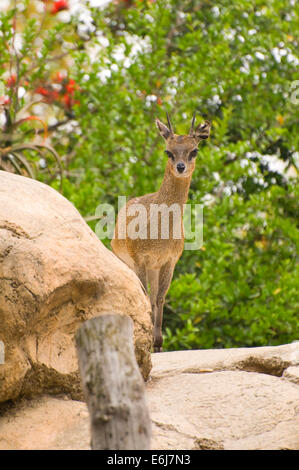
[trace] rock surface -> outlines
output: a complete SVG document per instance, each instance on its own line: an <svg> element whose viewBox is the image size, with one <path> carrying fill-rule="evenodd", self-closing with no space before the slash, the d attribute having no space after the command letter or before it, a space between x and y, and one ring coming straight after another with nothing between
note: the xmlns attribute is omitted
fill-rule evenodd
<svg viewBox="0 0 299 470"><path fill-rule="evenodd" d="M83 321L106 312L126 314L133 319L134 325L136 357L144 377L148 377L151 367L150 349L151 345L151 334L150 303L137 276L100 242L71 203L50 187L31 179L0 171L0 339L5 345L5 364L0 366L0 403L23 395L28 396L45 391L51 393L70 393L72 397L80 397L81 391L73 335Z"/></svg>
<svg viewBox="0 0 299 470"><path fill-rule="evenodd" d="M245 349L210 350L171 352L152 355L153 367L147 386L147 397L153 425L152 449L161 450L190 449L265 449L299 449L299 388L294 378L298 377L299 357L299 342L283 346ZM45 396L36 400L28 401L5 413L0 420L0 449L89 449L89 419L87 409L83 402Z"/></svg>

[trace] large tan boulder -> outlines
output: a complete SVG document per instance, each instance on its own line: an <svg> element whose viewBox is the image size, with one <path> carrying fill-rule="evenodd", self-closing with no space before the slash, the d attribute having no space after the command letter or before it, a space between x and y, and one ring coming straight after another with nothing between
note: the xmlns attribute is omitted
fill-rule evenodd
<svg viewBox="0 0 299 470"><path fill-rule="evenodd" d="M129 315L134 321L135 348L137 360L144 378L148 377L151 367L150 349L151 345L151 334L150 303L137 276L100 242L71 203L50 187L31 179L0 171L0 338L5 348L5 363L0 366L0 402L15 398L21 395L32 395L45 391L53 393L68 392L74 397L81 394L76 354L73 337L80 324L89 318L107 312Z"/></svg>

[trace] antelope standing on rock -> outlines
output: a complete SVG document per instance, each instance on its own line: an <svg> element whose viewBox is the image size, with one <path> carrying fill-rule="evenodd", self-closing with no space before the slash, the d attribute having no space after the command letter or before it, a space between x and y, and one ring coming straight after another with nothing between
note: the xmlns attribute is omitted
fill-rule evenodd
<svg viewBox="0 0 299 470"><path fill-rule="evenodd" d="M183 207L187 200L192 175L195 168L195 160L198 150L198 145L200 141L209 137L211 123L206 121L194 128L195 114L193 117L191 127L188 135L177 135L173 131L168 114L167 115L168 126L164 125L160 120L156 119L156 124L161 135L166 140L166 147L165 152L168 158L163 181L160 188L157 192L132 199L123 207L119 213L111 245L114 253L131 268L135 271L148 293L148 283L150 287L149 293L152 309L154 351L159 353L162 349L162 327L163 309L165 298L171 282L175 266L183 251L184 245L183 220ZM145 216L140 220L138 217L138 235L129 236L128 230L134 214L140 207L144 209ZM167 209L169 218L168 237L163 236L162 229L163 221L159 212L157 217L156 207ZM175 207L179 209L179 217L175 218L175 214L169 211ZM124 235L120 236L120 226L125 219Z"/></svg>

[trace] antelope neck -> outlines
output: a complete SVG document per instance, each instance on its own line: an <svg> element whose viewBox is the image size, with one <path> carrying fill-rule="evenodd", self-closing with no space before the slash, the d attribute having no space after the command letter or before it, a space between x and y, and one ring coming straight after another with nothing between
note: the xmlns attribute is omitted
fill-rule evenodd
<svg viewBox="0 0 299 470"><path fill-rule="evenodd" d="M182 205L186 203L188 196L189 189L192 175L188 177L175 177L172 173L169 167L169 164L167 164L163 180L160 188L157 194L157 199L159 204L164 203L168 205L175 203Z"/></svg>

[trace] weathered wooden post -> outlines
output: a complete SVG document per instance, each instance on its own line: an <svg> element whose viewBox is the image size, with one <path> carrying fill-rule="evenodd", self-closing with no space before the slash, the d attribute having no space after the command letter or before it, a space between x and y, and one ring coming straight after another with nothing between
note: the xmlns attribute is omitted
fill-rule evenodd
<svg viewBox="0 0 299 470"><path fill-rule="evenodd" d="M75 337L80 371L85 397L89 411L91 427L91 449L96 450L137 450L150 449L151 423L145 396L145 385L136 361L133 344L133 323L130 317L117 314L104 314L86 321L78 330Z"/></svg>

